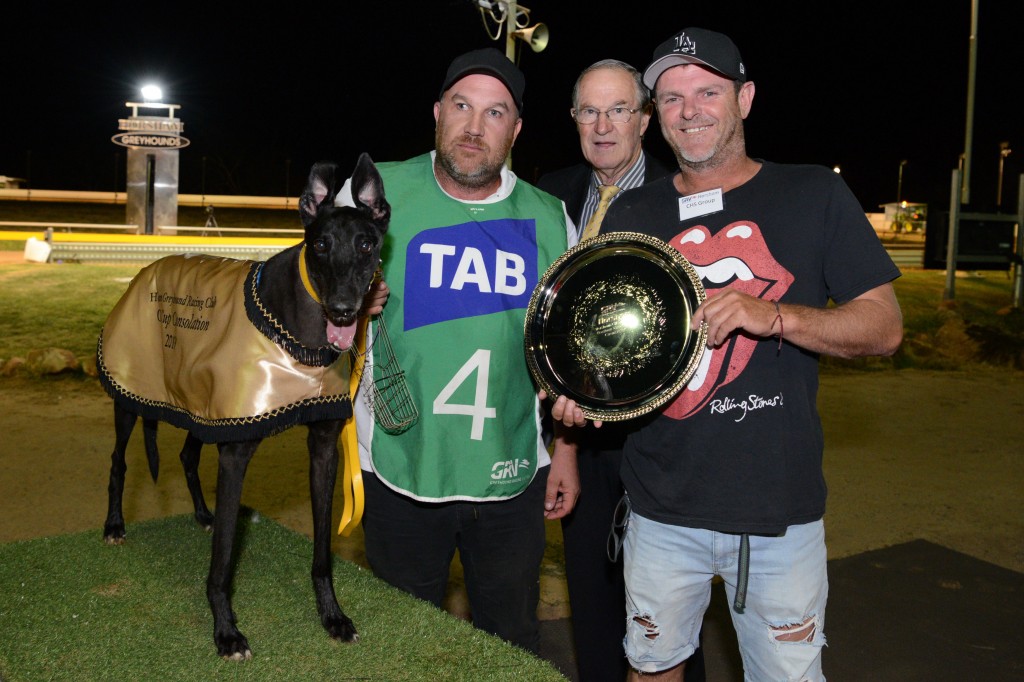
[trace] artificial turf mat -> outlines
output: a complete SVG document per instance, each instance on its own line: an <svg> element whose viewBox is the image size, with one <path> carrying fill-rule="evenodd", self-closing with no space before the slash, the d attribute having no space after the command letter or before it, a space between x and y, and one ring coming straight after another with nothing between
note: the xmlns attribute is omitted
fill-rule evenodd
<svg viewBox="0 0 1024 682"><path fill-rule="evenodd" d="M360 642L348 645L331 640L319 623L310 577L312 541L250 511L239 522L239 552L232 599L240 630L247 636L255 658L241 663L219 659L212 639L213 623L204 591L212 541L187 514L128 526L127 545L105 546L101 530L0 545L0 682L40 680L438 680L565 680L550 663L474 628L470 624L386 585L364 568L334 557L334 582L340 604L359 630Z"/></svg>

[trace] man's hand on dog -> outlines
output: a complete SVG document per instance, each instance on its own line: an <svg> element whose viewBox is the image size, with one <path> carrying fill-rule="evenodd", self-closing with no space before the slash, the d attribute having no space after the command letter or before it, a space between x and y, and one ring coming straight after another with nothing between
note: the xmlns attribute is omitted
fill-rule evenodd
<svg viewBox="0 0 1024 682"><path fill-rule="evenodd" d="M383 311L383 307L389 296L390 291L386 283L382 280L373 283L365 296L364 296L362 313L369 316L379 315Z"/></svg>
<svg viewBox="0 0 1024 682"><path fill-rule="evenodd" d="M553 420L559 422L568 427L583 427L589 422L576 402L563 396L559 396L552 405L551 414ZM539 399L543 402L547 399L547 395L544 390L540 390L538 394ZM596 420L592 422L595 428L600 428L603 422Z"/></svg>

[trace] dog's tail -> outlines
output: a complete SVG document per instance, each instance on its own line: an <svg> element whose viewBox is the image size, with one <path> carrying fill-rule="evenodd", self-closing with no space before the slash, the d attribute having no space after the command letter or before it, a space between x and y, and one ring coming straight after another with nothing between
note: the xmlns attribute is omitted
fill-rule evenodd
<svg viewBox="0 0 1024 682"><path fill-rule="evenodd" d="M159 456L157 444L157 427L158 421L155 419L143 419L143 429L145 449L150 472L154 483L157 481L159 469Z"/></svg>

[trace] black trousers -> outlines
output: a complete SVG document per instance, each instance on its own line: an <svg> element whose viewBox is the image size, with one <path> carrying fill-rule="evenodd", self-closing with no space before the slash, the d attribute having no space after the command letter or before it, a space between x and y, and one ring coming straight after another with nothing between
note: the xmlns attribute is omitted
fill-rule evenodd
<svg viewBox="0 0 1024 682"><path fill-rule="evenodd" d="M419 502L391 490L370 472L363 471L365 506L363 522L367 560L375 575L396 587L440 607L446 592L451 562L458 548L474 626L502 638L535 654L539 654L539 623L538 616L540 568L546 545L543 507L546 484L550 467L542 467L528 489L518 496L504 501L431 503Z"/></svg>
<svg viewBox="0 0 1024 682"><path fill-rule="evenodd" d="M562 520L566 576L569 596L578 670L581 682L623 682L629 667L623 648L626 627L625 594L622 556L614 563L607 557L607 542L616 506L623 495L620 473L625 432L622 424L608 421L599 429L587 428L577 457L582 492L573 512ZM703 651L699 647L688 661L684 679L688 682L703 682L705 678Z"/></svg>

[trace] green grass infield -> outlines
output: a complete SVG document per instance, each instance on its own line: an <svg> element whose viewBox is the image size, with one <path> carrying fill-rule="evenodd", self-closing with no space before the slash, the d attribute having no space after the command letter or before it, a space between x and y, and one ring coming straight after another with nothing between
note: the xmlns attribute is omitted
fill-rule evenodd
<svg viewBox="0 0 1024 682"><path fill-rule="evenodd" d="M361 638L356 644L331 641L318 620L309 573L313 543L306 538L248 510L239 521L239 557L234 581L233 608L255 654L251 661L235 662L219 659L212 638L212 619L204 593L211 539L187 514L132 525L124 546L106 546L99 530L0 545L0 679L4 682L43 680L275 680L473 680L565 680L551 664L381 582L366 569L334 557L334 580L339 602L355 623Z"/></svg>

